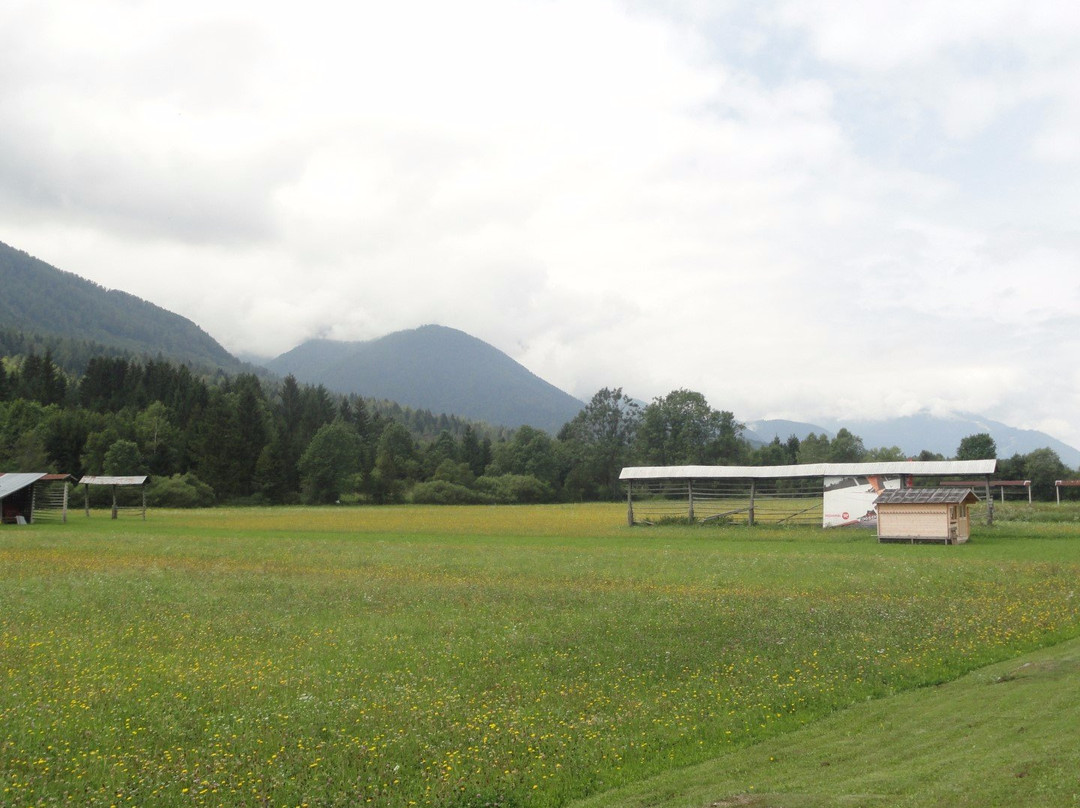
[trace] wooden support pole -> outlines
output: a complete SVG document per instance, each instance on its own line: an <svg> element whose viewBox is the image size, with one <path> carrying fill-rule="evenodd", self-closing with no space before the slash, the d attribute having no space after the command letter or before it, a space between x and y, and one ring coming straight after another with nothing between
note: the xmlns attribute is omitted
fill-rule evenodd
<svg viewBox="0 0 1080 808"><path fill-rule="evenodd" d="M987 525L992 527L993 523L994 500L992 496L990 476L988 474L985 479L986 500L987 506Z"/></svg>
<svg viewBox="0 0 1080 808"><path fill-rule="evenodd" d="M632 499L632 480L627 480L627 520L628 526L634 526L634 519Z"/></svg>
<svg viewBox="0 0 1080 808"><path fill-rule="evenodd" d="M141 485L142 497L142 518L144 522L146 519L146 486L145 482Z"/></svg>
<svg viewBox="0 0 1080 808"><path fill-rule="evenodd" d="M114 521L118 516L117 493L118 486L114 484L112 487L112 502L111 517Z"/></svg>
<svg viewBox="0 0 1080 808"><path fill-rule="evenodd" d="M693 480L691 479L687 482L688 487L688 522L694 522L695 518L694 509L694 503Z"/></svg>
<svg viewBox="0 0 1080 808"><path fill-rule="evenodd" d="M751 479L750 484L750 490L748 516L748 525L753 526L755 522L755 504L756 480Z"/></svg>
<svg viewBox="0 0 1080 808"><path fill-rule="evenodd" d="M88 518L90 515L90 508L89 487L88 483L84 485L85 501L85 513Z"/></svg>
<svg viewBox="0 0 1080 808"><path fill-rule="evenodd" d="M62 506L62 523L67 524L68 514L69 485L66 479L63 483Z"/></svg>

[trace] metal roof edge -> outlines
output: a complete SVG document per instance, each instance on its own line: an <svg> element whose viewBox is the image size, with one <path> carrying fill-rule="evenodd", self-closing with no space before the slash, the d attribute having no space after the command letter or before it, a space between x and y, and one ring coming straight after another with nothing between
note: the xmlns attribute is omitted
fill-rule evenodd
<svg viewBox="0 0 1080 808"><path fill-rule="evenodd" d="M996 459L983 460L923 461L887 461L879 462L802 464L778 466L711 466L699 465L677 466L651 466L623 467L619 480L662 479L765 479L805 477L894 475L948 476L953 475L988 475L996 471Z"/></svg>
<svg viewBox="0 0 1080 808"><path fill-rule="evenodd" d="M78 482L77 485L141 485L148 479L148 475L134 476L100 476L91 475L82 477Z"/></svg>
<svg viewBox="0 0 1080 808"><path fill-rule="evenodd" d="M43 472L23 473L25 472L15 472L13 473L0 473L0 498L4 498L33 484L47 475Z"/></svg>

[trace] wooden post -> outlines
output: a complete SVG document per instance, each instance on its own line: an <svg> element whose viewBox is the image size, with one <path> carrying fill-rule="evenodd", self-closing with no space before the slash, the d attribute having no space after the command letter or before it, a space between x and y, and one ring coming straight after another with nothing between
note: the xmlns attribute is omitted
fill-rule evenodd
<svg viewBox="0 0 1080 808"><path fill-rule="evenodd" d="M693 522L695 518L694 511L693 484L693 480L691 479L687 481L688 491L688 521Z"/></svg>
<svg viewBox="0 0 1080 808"><path fill-rule="evenodd" d="M146 519L146 485L145 480L141 486L142 494L142 520L145 521Z"/></svg>
<svg viewBox="0 0 1080 808"><path fill-rule="evenodd" d="M66 524L68 515L68 504L69 486L66 479L63 484L62 507L62 523Z"/></svg>
<svg viewBox="0 0 1080 808"><path fill-rule="evenodd" d="M112 487L112 504L111 517L114 521L118 516L117 491L118 486L114 484Z"/></svg>
<svg viewBox="0 0 1080 808"><path fill-rule="evenodd" d="M992 496L990 477L988 474L985 479L985 485L987 509L987 526L993 526L993 520L994 500Z"/></svg>
<svg viewBox="0 0 1080 808"><path fill-rule="evenodd" d="M85 513L88 518L90 515L90 508L89 487L88 483L84 485L85 501Z"/></svg>
<svg viewBox="0 0 1080 808"><path fill-rule="evenodd" d="M1056 480L1055 483L1056 497L1057 505L1061 505L1061 498L1060 494L1061 480Z"/></svg>
<svg viewBox="0 0 1080 808"><path fill-rule="evenodd" d="M755 522L755 503L756 481L757 480L751 479L750 484L750 491L748 515L748 525L753 526Z"/></svg>
<svg viewBox="0 0 1080 808"><path fill-rule="evenodd" d="M634 526L634 518L632 500L632 480L627 480L627 518L628 526Z"/></svg>

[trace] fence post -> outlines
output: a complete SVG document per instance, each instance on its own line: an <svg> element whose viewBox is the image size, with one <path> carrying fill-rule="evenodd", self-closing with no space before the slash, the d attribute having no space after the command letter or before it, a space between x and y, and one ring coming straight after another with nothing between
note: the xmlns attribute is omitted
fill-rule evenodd
<svg viewBox="0 0 1080 808"><path fill-rule="evenodd" d="M687 485L688 483L688 521L693 522L695 518L694 514L693 479L689 479Z"/></svg>

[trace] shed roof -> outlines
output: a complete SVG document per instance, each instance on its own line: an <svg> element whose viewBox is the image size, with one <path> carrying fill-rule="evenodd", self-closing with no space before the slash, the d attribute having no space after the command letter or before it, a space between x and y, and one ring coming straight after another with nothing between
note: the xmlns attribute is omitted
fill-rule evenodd
<svg viewBox="0 0 1080 808"><path fill-rule="evenodd" d="M80 479L78 484L95 485L140 485L146 482L147 476L144 475L140 476L85 476Z"/></svg>
<svg viewBox="0 0 1080 808"><path fill-rule="evenodd" d="M775 466L651 466L622 468L620 480L663 479L766 479L838 476L903 475L937 476L980 475L993 474L996 468L996 459L983 460L953 461L904 461L857 463L830 463Z"/></svg>
<svg viewBox="0 0 1080 808"><path fill-rule="evenodd" d="M886 490L875 499L875 505L888 504L910 504L914 505L929 504L971 504L977 502L978 498L971 489L945 488L911 488L909 489Z"/></svg>
<svg viewBox="0 0 1080 808"><path fill-rule="evenodd" d="M0 499L4 498L31 485L46 475L43 473L0 473Z"/></svg>

